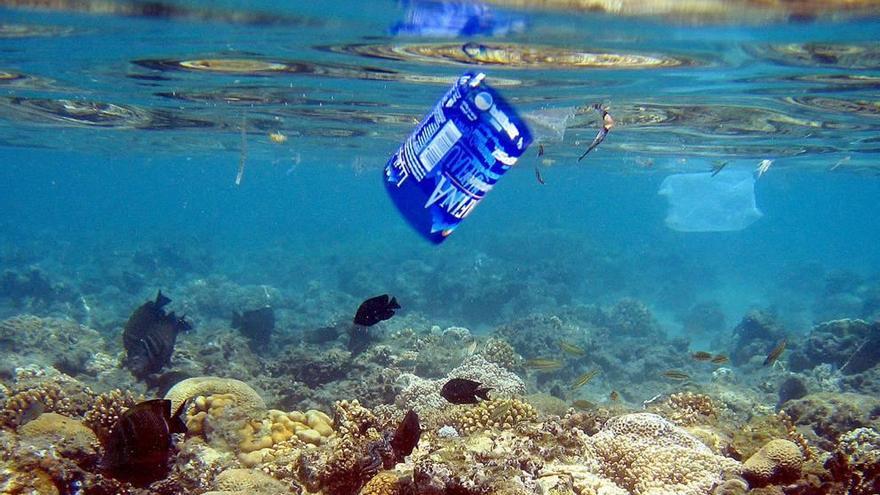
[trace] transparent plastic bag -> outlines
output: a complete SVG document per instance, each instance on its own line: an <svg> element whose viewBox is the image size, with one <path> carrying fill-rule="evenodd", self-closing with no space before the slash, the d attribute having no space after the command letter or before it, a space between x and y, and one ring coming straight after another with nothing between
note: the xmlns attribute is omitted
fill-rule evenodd
<svg viewBox="0 0 880 495"><path fill-rule="evenodd" d="M676 174L666 177L660 187L658 194L665 196L669 205L665 223L671 229L684 232L713 232L736 231L745 229L763 215L756 205L753 174L749 172L727 170L713 177L711 173Z"/></svg>

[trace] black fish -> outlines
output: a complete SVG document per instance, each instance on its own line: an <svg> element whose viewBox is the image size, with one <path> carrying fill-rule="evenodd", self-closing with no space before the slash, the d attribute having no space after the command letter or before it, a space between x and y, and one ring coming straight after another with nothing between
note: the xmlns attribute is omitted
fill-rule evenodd
<svg viewBox="0 0 880 495"><path fill-rule="evenodd" d="M171 415L171 401L166 399L155 399L138 403L121 415L114 425L103 446L104 453L99 462L99 468L107 475L119 481L130 483L138 487L144 487L155 481L165 478L170 470L170 459L173 448L172 433L186 433L186 426L181 418L186 402L182 404L175 413Z"/></svg>
<svg viewBox="0 0 880 495"><path fill-rule="evenodd" d="M149 301L137 308L126 323L123 334L123 343L127 354L123 364L131 370L135 377L141 379L149 374L157 372L169 363L178 332L190 330L193 326L182 317L177 317L174 312L167 314L162 308L171 301L159 291L155 301Z"/></svg>
<svg viewBox="0 0 880 495"><path fill-rule="evenodd" d="M367 326L372 326L382 321L390 319L394 314L394 310L401 308L394 297L390 297L387 293L382 295L373 297L363 302L359 307L354 318L353 322L358 325Z"/></svg>
<svg viewBox="0 0 880 495"><path fill-rule="evenodd" d="M462 378L455 378L448 381L442 388L440 395L452 404L473 404L477 403L477 396L488 401L488 393L492 388L482 388L482 383Z"/></svg>
<svg viewBox="0 0 880 495"><path fill-rule="evenodd" d="M231 326L240 330L243 335L248 338L251 349L265 349L269 345L272 333L275 326L275 319L274 310L269 306L254 310L244 311L243 313L233 312Z"/></svg>
<svg viewBox="0 0 880 495"><path fill-rule="evenodd" d="M406 456L410 455L415 447L418 443L422 431L420 425L418 415L413 410L409 410L397 428L390 442L394 454L397 462L402 461Z"/></svg>

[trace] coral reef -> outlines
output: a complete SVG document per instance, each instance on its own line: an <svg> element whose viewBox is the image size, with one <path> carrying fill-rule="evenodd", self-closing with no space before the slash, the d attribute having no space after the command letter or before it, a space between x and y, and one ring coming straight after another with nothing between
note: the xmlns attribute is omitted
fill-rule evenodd
<svg viewBox="0 0 880 495"><path fill-rule="evenodd" d="M824 393L810 394L800 399L787 402L784 407L787 414L791 416L795 425L807 427L818 439L824 440L826 448L833 445L841 435L853 429L861 427L880 427L880 400L875 397L850 393Z"/></svg>
<svg viewBox="0 0 880 495"><path fill-rule="evenodd" d="M791 370L796 371L804 371L826 363L831 365L843 375L856 375L877 367L880 361L880 321L871 323L861 320L843 319L821 323L815 326L805 340L790 357Z"/></svg>
<svg viewBox="0 0 880 495"><path fill-rule="evenodd" d="M510 429L520 423L537 420L537 414L534 408L528 403L515 398L509 399L495 399L481 402L474 407L464 406L457 406L449 413L448 420L459 431L467 434L492 429Z"/></svg>
<svg viewBox="0 0 880 495"><path fill-rule="evenodd" d="M440 390L447 381L453 378L464 378L479 382L484 386L491 388L490 397L495 398L511 397L525 394L525 385L517 375L487 360L480 355L473 355L468 358L458 367L449 372L446 378L438 380L427 380L411 374L403 374L400 378L403 387L397 398L397 405L404 410L412 409L419 413L446 407L450 405L447 401L440 396Z"/></svg>
<svg viewBox="0 0 880 495"><path fill-rule="evenodd" d="M741 467L737 462L714 454L696 438L657 415L646 413L635 413L614 418L608 421L597 434L589 438L588 448L598 460L600 473L621 487L636 495L671 493L684 494L706 494L726 476L738 473Z"/></svg>
<svg viewBox="0 0 880 495"><path fill-rule="evenodd" d="M743 476L752 487L759 487L771 484L781 484L793 481L800 476L804 461L804 456L799 446L789 440L781 439L776 439L769 442L743 463Z"/></svg>
<svg viewBox="0 0 880 495"><path fill-rule="evenodd" d="M266 410L266 404L262 397L249 385L241 381L233 379L208 376L187 378L176 384L166 393L165 398L172 401L172 410L176 410L184 401L198 397L219 394L229 394L236 405L249 412L257 412Z"/></svg>
<svg viewBox="0 0 880 495"><path fill-rule="evenodd" d="M737 366L744 365L754 358L760 357L762 360L768 351L774 347L779 340L785 337L785 331L771 314L761 311L750 311L735 328L733 332L734 340L731 349L730 357L733 364Z"/></svg>

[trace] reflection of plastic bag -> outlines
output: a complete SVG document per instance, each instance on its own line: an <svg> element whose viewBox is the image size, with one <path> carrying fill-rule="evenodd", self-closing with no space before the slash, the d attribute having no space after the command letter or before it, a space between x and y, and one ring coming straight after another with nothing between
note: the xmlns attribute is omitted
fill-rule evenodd
<svg viewBox="0 0 880 495"><path fill-rule="evenodd" d="M396 24L391 28L392 35L406 36L445 37L451 38L463 36L500 36L523 31L526 23L522 17L492 8L481 2L466 0L406 0L402 3L407 6L405 20Z"/></svg>
<svg viewBox="0 0 880 495"><path fill-rule="evenodd" d="M575 107L563 107L561 108L548 108L529 112L522 114L522 118L528 125L536 141L543 142L559 142L563 141L565 131L570 120L575 114Z"/></svg>
<svg viewBox="0 0 880 495"><path fill-rule="evenodd" d="M658 193L665 196L670 204L665 222L670 229L686 232L714 232L743 230L763 215L756 207L754 188L755 181L753 173L727 170L713 177L711 173L676 174L666 177L662 183Z"/></svg>

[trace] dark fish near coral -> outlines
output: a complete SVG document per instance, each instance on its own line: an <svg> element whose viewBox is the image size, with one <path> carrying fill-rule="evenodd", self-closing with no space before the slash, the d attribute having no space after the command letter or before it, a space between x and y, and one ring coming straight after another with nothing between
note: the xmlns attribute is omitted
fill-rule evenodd
<svg viewBox="0 0 880 495"><path fill-rule="evenodd" d="M705 361L709 361L713 358L712 354L704 351L698 351L694 353L690 356L695 360L705 362Z"/></svg>
<svg viewBox="0 0 880 495"><path fill-rule="evenodd" d="M613 402L615 402L619 401L619 394L616 390L612 390L609 395L609 399Z"/></svg>
<svg viewBox="0 0 880 495"><path fill-rule="evenodd" d="M395 431L390 442L396 460L401 461L407 456L410 455L418 443L422 431L420 425L418 415L413 410L409 410Z"/></svg>
<svg viewBox="0 0 880 495"><path fill-rule="evenodd" d="M575 390L585 385L590 381L598 374L599 370L592 370L583 374L572 384L571 389Z"/></svg>
<svg viewBox="0 0 880 495"><path fill-rule="evenodd" d="M174 312L166 314L163 307L172 301L159 291L155 301L148 301L135 310L126 323L123 333L123 343L126 350L126 356L123 363L137 378L142 379L147 375L161 370L170 360L178 333L189 330L193 326L182 317L177 317Z"/></svg>
<svg viewBox="0 0 880 495"><path fill-rule="evenodd" d="M353 320L355 324L365 326L372 326L382 321L390 319L394 315L394 311L401 308L395 297L390 297L387 293L382 295L373 297L363 302L359 307Z"/></svg>
<svg viewBox="0 0 880 495"><path fill-rule="evenodd" d="M488 400L488 393L492 388L483 388L481 383L471 380L460 378L453 378L443 385L440 395L449 402L453 404L473 404L477 403L477 397Z"/></svg>
<svg viewBox="0 0 880 495"><path fill-rule="evenodd" d="M586 355L586 351L580 347L576 345L563 340L559 342L559 346L563 353L567 354L574 357L582 357Z"/></svg>
<svg viewBox="0 0 880 495"><path fill-rule="evenodd" d="M719 354L711 358L710 362L718 365L725 364L729 362L729 358L727 356Z"/></svg>
<svg viewBox="0 0 880 495"><path fill-rule="evenodd" d="M686 373L676 370L668 370L663 372L663 376L670 379L678 381L685 381L690 379L690 375Z"/></svg>
<svg viewBox="0 0 880 495"><path fill-rule="evenodd" d="M136 404L121 415L114 425L103 446L104 453L99 462L99 468L107 475L119 481L130 483L138 487L144 487L167 476L170 470L170 461L173 448L172 433L186 433L186 427L181 417L186 401L182 404L175 413L171 415L171 401L166 399L155 399Z"/></svg>
<svg viewBox="0 0 880 495"><path fill-rule="evenodd" d="M241 331L244 336L247 337L252 348L264 349L270 344L271 335L274 330L275 324L275 319L274 310L269 306L254 310L244 311L243 313L233 312L231 326Z"/></svg>
<svg viewBox="0 0 880 495"><path fill-rule="evenodd" d="M787 339L783 338L777 344L769 353L765 359L763 363L764 366L768 366L773 364L781 355L785 351L787 344Z"/></svg>

